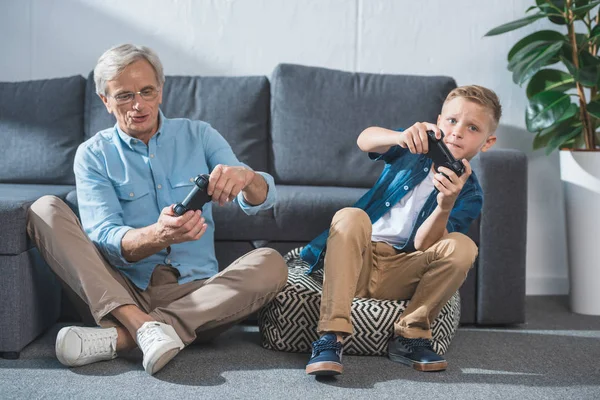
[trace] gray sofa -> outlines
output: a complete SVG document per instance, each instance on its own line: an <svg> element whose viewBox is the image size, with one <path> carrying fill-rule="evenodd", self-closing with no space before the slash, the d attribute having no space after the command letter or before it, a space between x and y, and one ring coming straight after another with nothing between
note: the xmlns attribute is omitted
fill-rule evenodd
<svg viewBox="0 0 600 400"><path fill-rule="evenodd" d="M406 127L417 121L435 121L445 96L456 85L453 78L352 73L286 64L277 66L271 77L213 77L169 76L165 84L162 109L167 117L184 117L208 121L227 139L240 159L255 169L270 172L278 184L279 201L274 209L250 218L234 206L215 207L216 249L221 268L255 247L270 246L282 252L305 244L327 227L335 211L352 204L374 183L382 168L382 164L373 162L355 146L358 134L367 126ZM27 236L25 226L27 206L43 195L52 194L64 199L76 212L77 208L72 163L77 146L100 130L112 126L114 121L95 94L92 76L0 84L0 329L0 352L7 358L15 358L24 346L57 321L61 314L62 289ZM462 324L512 324L524 322L526 213L526 156L519 151L494 150L477 157L473 164L486 195L482 215L472 226L469 234L479 244L480 254L462 289Z"/></svg>

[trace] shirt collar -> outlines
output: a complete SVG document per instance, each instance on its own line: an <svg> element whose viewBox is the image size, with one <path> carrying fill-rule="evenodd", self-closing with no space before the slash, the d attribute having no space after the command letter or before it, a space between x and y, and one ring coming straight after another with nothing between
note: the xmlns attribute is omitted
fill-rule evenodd
<svg viewBox="0 0 600 400"><path fill-rule="evenodd" d="M114 126L118 134L122 141L126 144L133 150L136 144L142 143L141 140L135 138L129 135L122 130L119 126L118 121ZM163 132L163 124L165 117L161 110L159 108L158 119L159 119L157 132L155 134L152 138L156 138L158 144L159 139L163 136L165 136Z"/></svg>

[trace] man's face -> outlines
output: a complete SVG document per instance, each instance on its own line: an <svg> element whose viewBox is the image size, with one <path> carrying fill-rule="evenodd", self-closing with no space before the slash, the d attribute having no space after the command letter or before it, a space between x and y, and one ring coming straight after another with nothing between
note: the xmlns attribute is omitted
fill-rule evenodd
<svg viewBox="0 0 600 400"><path fill-rule="evenodd" d="M444 105L441 115L439 115L437 125L445 134L444 141L450 151L456 159L460 159L465 158L469 160L475 156L479 151L487 151L495 142L497 138L493 135L495 126L491 112L484 106L460 97L455 97Z"/></svg>
<svg viewBox="0 0 600 400"><path fill-rule="evenodd" d="M100 95L109 113L114 114L122 131L131 136L147 142L156 132L158 128L158 118L159 106L162 102L162 96L155 72L150 63L145 60L139 60L127 66L117 78L107 82L107 96ZM132 101L121 104L114 98L127 93L136 93ZM138 92L152 92L152 89L159 90L157 96L153 99L144 99Z"/></svg>

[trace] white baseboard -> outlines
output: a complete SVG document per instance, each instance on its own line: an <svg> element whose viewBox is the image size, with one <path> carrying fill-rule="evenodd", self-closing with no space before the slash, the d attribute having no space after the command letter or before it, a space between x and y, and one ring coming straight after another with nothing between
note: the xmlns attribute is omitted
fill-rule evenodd
<svg viewBox="0 0 600 400"><path fill-rule="evenodd" d="M532 277L526 279L526 295L565 295L569 293L569 281L568 277Z"/></svg>

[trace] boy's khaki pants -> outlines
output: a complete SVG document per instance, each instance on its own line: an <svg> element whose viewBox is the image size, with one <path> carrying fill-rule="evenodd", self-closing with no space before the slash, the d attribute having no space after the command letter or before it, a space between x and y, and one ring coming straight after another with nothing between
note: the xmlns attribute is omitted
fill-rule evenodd
<svg viewBox="0 0 600 400"><path fill-rule="evenodd" d="M473 264L478 253L477 247L471 239L461 233L451 233L444 236L425 251L418 251L403 254L384 242L371 242L372 224L368 216L363 210L356 208L346 208L337 212L331 224L324 263L325 273L318 329L319 333L328 332L338 332L344 334L352 334L351 311L351 304L354 297L396 300L410 299L409 305L394 325L395 334L408 338L431 338L431 326L441 309L460 287Z"/></svg>
<svg viewBox="0 0 600 400"><path fill-rule="evenodd" d="M88 306L96 323L104 327L120 325L110 313L121 305L136 305L156 320L173 326L186 346L196 339L208 340L218 333L254 312L272 300L287 282L287 267L281 255L274 250L266 248L257 249L239 258L224 270L208 279L194 281L180 285L177 280L179 272L169 265L157 265L152 274L150 284L146 290L141 290L115 268L108 263L84 232L78 218L64 202L55 196L44 196L33 204L28 211L27 224L28 233L53 271L67 288Z"/></svg>

